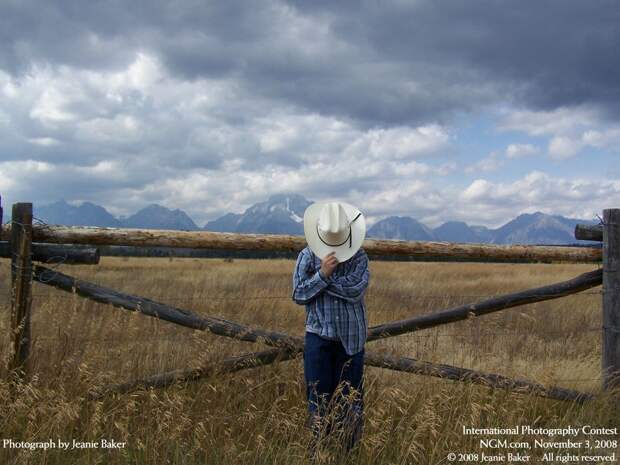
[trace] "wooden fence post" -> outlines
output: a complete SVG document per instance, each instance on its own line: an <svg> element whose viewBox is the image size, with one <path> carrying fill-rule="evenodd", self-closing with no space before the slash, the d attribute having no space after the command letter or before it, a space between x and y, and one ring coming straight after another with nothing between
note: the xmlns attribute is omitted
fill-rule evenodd
<svg viewBox="0 0 620 465"><path fill-rule="evenodd" d="M603 213L603 320L602 351L603 389L608 390L620 386L620 209L605 209Z"/></svg>
<svg viewBox="0 0 620 465"><path fill-rule="evenodd" d="M11 332L12 354L9 361L9 371L20 379L24 379L28 371L28 360L30 348L30 317L32 294L32 262L31 258L32 238L32 220L33 214L32 203L15 203L12 210L11 249L12 292L11 297Z"/></svg>

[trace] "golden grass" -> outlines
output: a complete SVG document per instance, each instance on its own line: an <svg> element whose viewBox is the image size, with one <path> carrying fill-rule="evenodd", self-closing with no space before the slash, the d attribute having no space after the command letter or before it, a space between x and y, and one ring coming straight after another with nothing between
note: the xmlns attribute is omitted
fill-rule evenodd
<svg viewBox="0 0 620 465"><path fill-rule="evenodd" d="M41 441L52 439L91 441L107 438L128 443L126 448L112 451L99 449L31 451L0 448L0 463L23 464L198 464L304 464L309 433L305 427L306 406L301 359L162 389L111 396L97 402L85 399L89 388L174 369L196 367L219 358L264 349L259 345L230 340L95 303L35 283L33 291L33 343L31 363L34 378L12 398L8 381L0 382L0 440ZM606 394L583 405L516 394L467 384L367 367L366 376L366 416L363 440L349 463L368 464L444 463L447 452L480 452L478 438L462 435L462 427L531 425L553 427L572 425L620 426L616 401ZM372 349L598 393L600 389L601 296L597 287L582 294L523 307L368 344ZM293 260L139 259L103 258L100 266L61 266L61 271L123 291L147 297L200 313L302 336L305 312L290 300ZM592 269L590 265L538 265L371 262L371 281L366 300L370 325L430 312L495 295L563 280ZM2 355L8 354L9 293L9 265L4 259L0 263L2 317L0 321ZM336 463L333 452L324 450L323 463Z"/></svg>

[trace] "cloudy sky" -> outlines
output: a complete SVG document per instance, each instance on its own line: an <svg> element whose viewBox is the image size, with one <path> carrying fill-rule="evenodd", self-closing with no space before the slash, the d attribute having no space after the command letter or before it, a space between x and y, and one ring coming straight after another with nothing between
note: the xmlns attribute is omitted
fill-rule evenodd
<svg viewBox="0 0 620 465"><path fill-rule="evenodd" d="M16 200L46 204L60 199L97 202L116 215L128 214L153 202L187 211L200 225L228 211L239 212L277 192L296 192L314 200L341 199L356 204L372 221L388 215L411 215L433 226L451 218L494 227L523 212L541 211L588 219L607 207L620 207L620 9L615 1L386 0L362 1L119 1L1 0L0 5L0 192L5 206Z"/></svg>

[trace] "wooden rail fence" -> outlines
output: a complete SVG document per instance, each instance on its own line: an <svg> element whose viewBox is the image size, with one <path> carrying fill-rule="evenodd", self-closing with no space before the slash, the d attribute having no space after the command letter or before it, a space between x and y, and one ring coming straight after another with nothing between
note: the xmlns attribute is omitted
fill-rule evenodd
<svg viewBox="0 0 620 465"><path fill-rule="evenodd" d="M32 203L18 203L13 206L12 221L0 229L0 257L11 257L12 271L11 330L13 352L9 361L9 371L22 379L27 375L30 339L31 286L32 280L88 299L190 328L249 342L260 342L274 348L229 358L194 370L177 370L119 384L94 388L88 396L98 398L111 392L122 393L145 387L163 387L179 381L195 380L217 373L228 373L291 359L303 352L303 339L279 332L251 327L219 318L197 314L143 297L127 294L70 276L41 265L32 266L32 261L48 262L56 260L65 264L97 264L100 256L96 246L155 247L265 251L296 253L306 245L304 237L292 236L82 227L32 224ZM426 259L522 262L602 263L602 268L585 273L567 281L494 297L478 302L368 328L368 342L513 308L522 305L571 295L603 284L602 373L604 391L620 387L620 209L604 209L604 220L601 226L576 226L575 238L604 242L602 247L579 247L473 244L409 241L367 240L362 245L370 257L422 257ZM406 357L397 357L366 350L365 364L381 368L473 383L551 398L581 402L593 398L594 394L458 367L428 362ZM3 216L0 204L0 224Z"/></svg>

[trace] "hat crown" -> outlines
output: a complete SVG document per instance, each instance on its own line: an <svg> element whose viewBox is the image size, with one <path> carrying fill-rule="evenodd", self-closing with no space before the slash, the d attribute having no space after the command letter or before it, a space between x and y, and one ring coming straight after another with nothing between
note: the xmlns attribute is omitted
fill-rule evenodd
<svg viewBox="0 0 620 465"><path fill-rule="evenodd" d="M334 253L339 262L343 262L351 258L360 248L363 242L366 231L365 221L361 211L352 205L345 202L331 201L327 202L317 202L308 206L304 213L304 232L308 245L312 252L322 259L330 253Z"/></svg>
<svg viewBox="0 0 620 465"><path fill-rule="evenodd" d="M348 236L350 228L350 220L345 210L341 204L337 202L330 202L325 204L321 210L317 223L319 234L329 242L334 242L339 240L343 240Z"/></svg>

